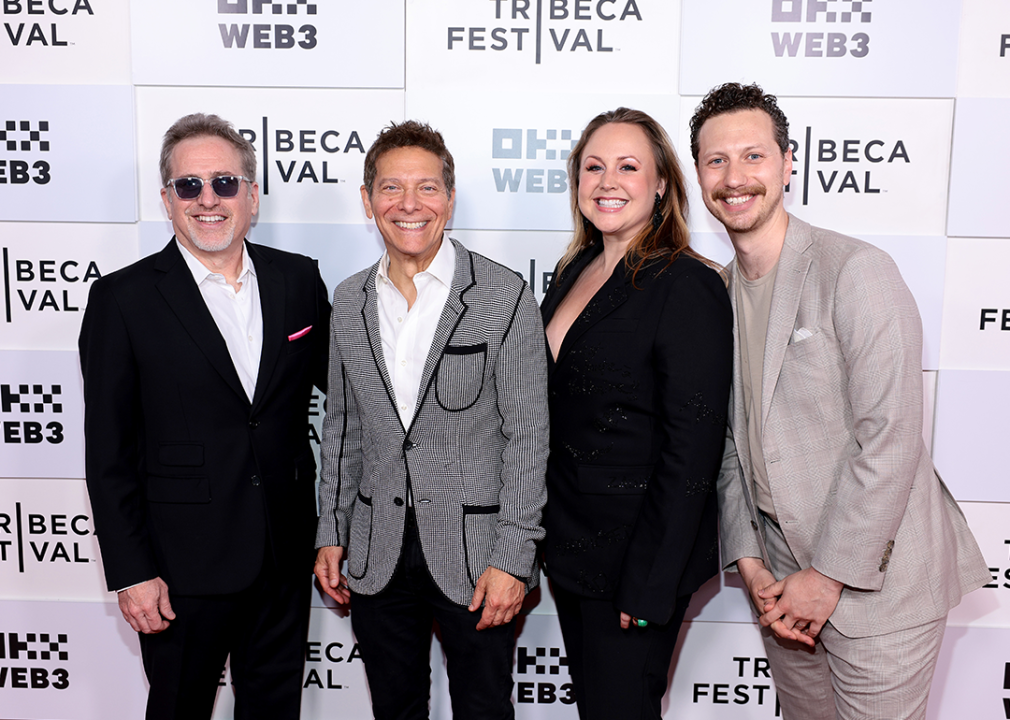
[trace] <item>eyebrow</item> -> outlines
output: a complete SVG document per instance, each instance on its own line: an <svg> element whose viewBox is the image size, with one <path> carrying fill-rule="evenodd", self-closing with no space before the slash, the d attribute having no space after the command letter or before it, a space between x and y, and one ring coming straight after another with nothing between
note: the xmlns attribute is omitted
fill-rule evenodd
<svg viewBox="0 0 1010 720"><path fill-rule="evenodd" d="M620 156L616 159L619 162L627 160L634 160L639 163L637 156L631 155L626 155L624 156ZM583 162L590 159L594 159L598 160L602 162L602 158L598 156L594 155L589 155L584 158Z"/></svg>

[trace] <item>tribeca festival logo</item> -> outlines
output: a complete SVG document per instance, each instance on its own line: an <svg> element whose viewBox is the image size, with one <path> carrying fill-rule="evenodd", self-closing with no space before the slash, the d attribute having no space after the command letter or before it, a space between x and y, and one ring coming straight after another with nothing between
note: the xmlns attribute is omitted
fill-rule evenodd
<svg viewBox="0 0 1010 720"><path fill-rule="evenodd" d="M68 642L68 635L61 633L0 633L0 688L23 689L52 689L63 690L69 687L69 673L65 668L38 667L43 663L65 662L69 659Z"/></svg>
<svg viewBox="0 0 1010 720"><path fill-rule="evenodd" d="M574 689L569 676L567 658L559 647L534 647L518 646L517 652L516 675L521 676L534 676L534 681L517 681L517 703L552 704L556 702L568 705L575 703Z"/></svg>
<svg viewBox="0 0 1010 720"><path fill-rule="evenodd" d="M447 28L448 50L533 52L535 64L541 64L543 53L556 52L608 53L615 51L606 39L606 24L617 22L642 21L643 17L636 0L491 0L494 5L494 22L502 24L495 27L473 27L451 26ZM588 28L584 26L585 21L592 25Z"/></svg>
<svg viewBox="0 0 1010 720"><path fill-rule="evenodd" d="M7 36L13 47L37 45L55 47L75 44L59 38L57 22L50 22L47 34L44 22L37 22L35 16L53 15L58 17L68 15L76 16L83 11L94 17L94 12L88 0L73 0L73 7L70 8L71 0L2 0L4 17L13 17L14 22L3 22ZM26 21L20 21L23 14Z"/></svg>
<svg viewBox="0 0 1010 720"><path fill-rule="evenodd" d="M51 418L64 412L61 400L62 387L57 384L5 384L0 384L0 411L3 442L8 445L15 444L39 445L44 442L48 444L60 444L65 440L63 422ZM38 419L20 419L24 415L45 416ZM13 416L19 419L7 419Z"/></svg>
<svg viewBox="0 0 1010 720"><path fill-rule="evenodd" d="M803 206L808 205L811 193L831 194L874 195L888 190L879 186L872 173L876 168L896 163L910 165L911 160L906 144L902 139L886 140L875 138L815 138L812 126L806 126L802 147L796 139L789 140L794 159L793 175L798 177ZM785 192L795 192L796 188L790 183Z"/></svg>
<svg viewBox="0 0 1010 720"><path fill-rule="evenodd" d="M268 0L217 0L217 15L253 15L255 20L270 19L274 16L281 16L290 22L218 23L224 48L243 49L250 47L254 49L292 49L297 48L309 50L317 46L317 27L309 22L299 24L298 16L316 16L317 4L308 0L294 0L286 2L272 2Z"/></svg>
<svg viewBox="0 0 1010 720"><path fill-rule="evenodd" d="M872 0L772 0L772 23L791 23L797 28L803 27L802 31L785 32L773 31L770 36L776 57L795 56L836 58L848 55L858 58L866 57L869 52L870 36L861 30L872 21ZM811 25L828 32L821 31L811 32Z"/></svg>
<svg viewBox="0 0 1010 720"><path fill-rule="evenodd" d="M81 261L69 259L11 258L11 248L3 247L2 252L2 266L5 307L5 323L13 323L15 312L34 313L50 313L79 312L86 301L90 283L102 276L95 260Z"/></svg>
<svg viewBox="0 0 1010 720"><path fill-rule="evenodd" d="M256 147L262 160L263 173L262 190L264 195L269 195L271 180L275 179L285 184L306 182L315 184L347 182L332 174L327 158L357 152L362 156L367 152L357 130L342 132L332 128L320 129L271 129L269 117L263 116L260 131L249 128L239 128L238 132ZM275 158L271 166L271 159L274 154L280 157Z"/></svg>
<svg viewBox="0 0 1010 720"><path fill-rule="evenodd" d="M44 565L54 564L64 567L68 564L86 564L94 562L88 551L91 541L87 539L93 533L89 516L81 513L50 513L29 512L21 502L14 502L13 513L9 507L0 512L0 563L17 563L19 573L24 574L29 564Z"/></svg>
<svg viewBox="0 0 1010 720"><path fill-rule="evenodd" d="M348 651L343 643L334 641L325 644L321 641L307 641L306 646L306 675L303 690L311 687L321 690L340 690L349 687L343 682L337 682L342 672L342 668L355 661L363 662L358 644L354 642Z"/></svg>
<svg viewBox="0 0 1010 720"><path fill-rule="evenodd" d="M50 151L50 142L48 138L51 123L47 120L0 120L0 152L8 157L0 157L0 184L24 185L33 182L40 185L48 184L51 179L51 168L49 162L43 159L36 159L39 155Z"/></svg>
<svg viewBox="0 0 1010 720"><path fill-rule="evenodd" d="M777 696L771 684L770 664L765 657L732 657L735 665L736 682L697 682L693 684L692 700L693 704L774 706L774 717L781 717L781 711Z"/></svg>
<svg viewBox="0 0 1010 720"><path fill-rule="evenodd" d="M992 582L983 586L984 588L993 589L1010 589L1010 567L1005 568L993 567L988 567L991 574ZM1010 546L1010 538L1003 541L1005 545Z"/></svg>

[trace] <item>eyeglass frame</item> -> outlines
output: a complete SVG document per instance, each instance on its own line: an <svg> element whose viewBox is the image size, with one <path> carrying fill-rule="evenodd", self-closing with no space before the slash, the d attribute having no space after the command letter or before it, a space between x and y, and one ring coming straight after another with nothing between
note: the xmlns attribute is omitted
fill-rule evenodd
<svg viewBox="0 0 1010 720"><path fill-rule="evenodd" d="M197 200L202 194L205 185L209 184L216 197L220 199L232 199L238 196L241 189L241 182L239 184L239 189L234 196L221 196L214 187L213 183L216 179L223 178L237 178L241 181L245 181L251 186L256 181L241 175L221 174L223 175L216 175L208 179L197 176L183 176L176 178L170 179L164 187L167 188L171 186L178 200L189 201ZM192 198L182 198L179 194L178 189L175 183L180 180L189 180L192 179L199 180L201 183L198 194Z"/></svg>

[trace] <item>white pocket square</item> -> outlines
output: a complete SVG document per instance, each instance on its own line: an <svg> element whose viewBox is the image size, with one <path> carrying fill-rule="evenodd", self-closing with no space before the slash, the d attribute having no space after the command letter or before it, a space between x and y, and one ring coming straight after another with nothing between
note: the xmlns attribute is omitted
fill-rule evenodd
<svg viewBox="0 0 1010 720"><path fill-rule="evenodd" d="M803 328L795 329L792 334L791 342L795 344L804 340L812 336L814 333L810 330L804 327Z"/></svg>

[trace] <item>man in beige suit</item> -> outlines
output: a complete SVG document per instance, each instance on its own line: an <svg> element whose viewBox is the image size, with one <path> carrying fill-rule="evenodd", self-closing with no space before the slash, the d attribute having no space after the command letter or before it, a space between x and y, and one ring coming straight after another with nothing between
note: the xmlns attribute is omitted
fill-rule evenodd
<svg viewBox="0 0 1010 720"><path fill-rule="evenodd" d="M723 566L740 573L757 611L785 719L922 719L949 609L965 594L991 580L989 572L960 510L938 476L922 440L921 323L914 300L889 255L866 243L806 224L784 211L783 190L793 171L787 121L774 98L757 87L727 83L706 95L691 121L692 150L705 205L726 228L737 254L727 271L734 311L736 347L729 433L719 485Z"/></svg>

